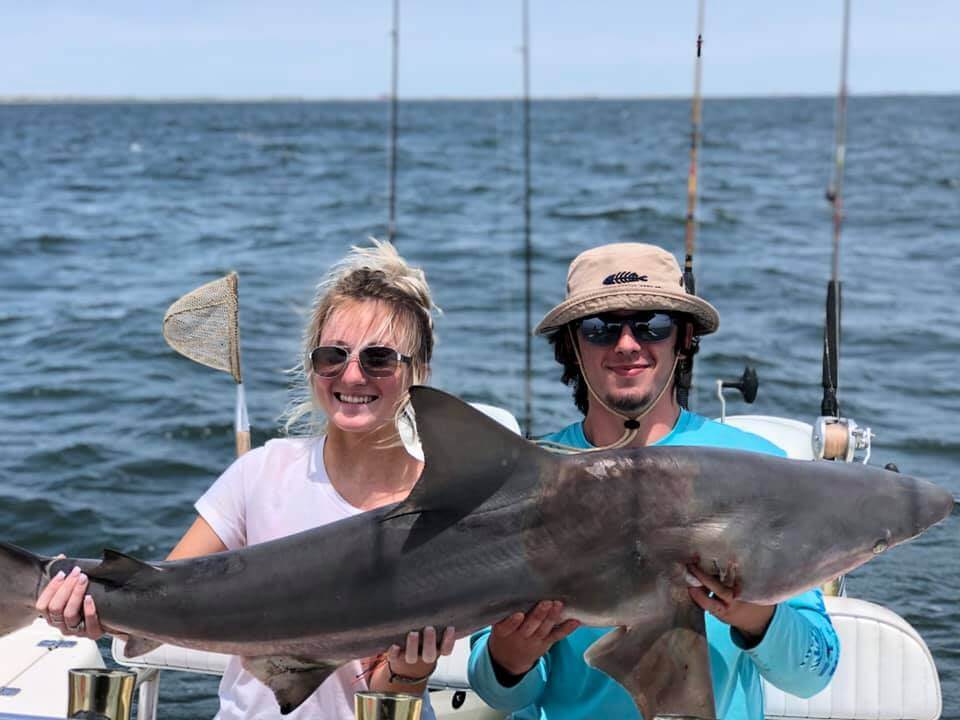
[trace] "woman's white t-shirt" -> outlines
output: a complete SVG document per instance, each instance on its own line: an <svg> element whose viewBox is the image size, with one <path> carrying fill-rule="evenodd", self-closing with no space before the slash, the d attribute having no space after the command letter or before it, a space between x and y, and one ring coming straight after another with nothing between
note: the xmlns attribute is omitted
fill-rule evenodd
<svg viewBox="0 0 960 720"><path fill-rule="evenodd" d="M323 438L275 439L237 459L195 503L196 509L229 550L276 539L343 519L362 512L348 503L331 484L323 463ZM354 719L353 694L368 688L360 661L353 661L338 669L295 711L282 717L272 691L242 667L239 657L230 660L220 684L220 708L214 720L264 720L268 719L301 720ZM433 713L425 696L423 718L433 718Z"/></svg>

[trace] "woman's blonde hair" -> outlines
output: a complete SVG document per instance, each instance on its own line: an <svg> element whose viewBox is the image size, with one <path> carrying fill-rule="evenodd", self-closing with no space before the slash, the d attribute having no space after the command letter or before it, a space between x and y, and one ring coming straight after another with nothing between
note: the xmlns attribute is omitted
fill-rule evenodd
<svg viewBox="0 0 960 720"><path fill-rule="evenodd" d="M378 333L388 333L399 339L400 351L411 356L409 368L411 384L421 384L427 380L434 344L433 312L440 310L434 305L424 272L407 264L391 243L371 238L372 245L368 247L353 247L345 257L331 268L316 288L309 320L303 335L302 364L292 370L297 377L295 397L284 417L284 427L288 433L302 425L305 418L310 418L305 431L314 434L324 431L324 423L313 419L316 403L313 393L310 351L319 344L325 325L335 310L351 303L376 300L393 310ZM397 410L398 417L406 410L406 395Z"/></svg>

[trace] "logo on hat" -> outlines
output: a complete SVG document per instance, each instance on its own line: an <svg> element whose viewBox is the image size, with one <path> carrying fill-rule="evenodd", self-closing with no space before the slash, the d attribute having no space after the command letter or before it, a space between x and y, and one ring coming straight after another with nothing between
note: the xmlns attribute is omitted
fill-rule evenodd
<svg viewBox="0 0 960 720"><path fill-rule="evenodd" d="M622 271L608 276L603 281L604 285L622 284L626 283L641 282L648 282L648 275L638 275L637 273L630 271Z"/></svg>

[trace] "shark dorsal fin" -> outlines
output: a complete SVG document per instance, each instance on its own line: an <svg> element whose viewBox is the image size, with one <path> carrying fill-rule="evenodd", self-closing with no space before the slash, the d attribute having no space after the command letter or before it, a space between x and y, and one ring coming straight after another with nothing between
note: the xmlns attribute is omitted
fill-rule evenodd
<svg viewBox="0 0 960 720"><path fill-rule="evenodd" d="M425 465L423 473L407 499L385 514L384 520L421 512L443 512L464 515L491 501L496 496L503 497L513 492L521 492L538 481L540 475L534 471L542 463L555 461L551 455L458 398L430 387L416 386L410 389L411 402L416 415L417 430L424 453ZM521 468L532 471L518 473Z"/></svg>
<svg viewBox="0 0 960 720"><path fill-rule="evenodd" d="M159 568L118 551L111 549L103 549L102 560L99 565L87 571L88 576L99 581L104 584L117 586L133 584L138 576L151 575L161 571Z"/></svg>

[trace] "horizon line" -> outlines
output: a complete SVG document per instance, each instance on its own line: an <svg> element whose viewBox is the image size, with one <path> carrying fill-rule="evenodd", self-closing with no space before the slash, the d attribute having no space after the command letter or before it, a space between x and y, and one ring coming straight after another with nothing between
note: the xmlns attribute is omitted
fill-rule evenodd
<svg viewBox="0 0 960 720"><path fill-rule="evenodd" d="M16 94L12 95L0 95L0 105L59 104L154 104L175 103L190 104L213 103L232 104L277 103L389 103L390 95L362 96L254 95L250 96L186 95L154 96L122 95L93 95L79 94L45 95ZM687 94L651 94L645 95L559 94L531 96L531 101L647 101L654 100L691 101L691 96ZM836 95L828 92L794 93L738 94L704 94L703 100L807 99L835 99ZM521 95L463 96L452 95L412 96L399 98L400 102L498 102L523 100ZM960 90L939 91L886 91L851 93L850 97L876 98L887 97L946 97L960 95Z"/></svg>

